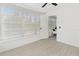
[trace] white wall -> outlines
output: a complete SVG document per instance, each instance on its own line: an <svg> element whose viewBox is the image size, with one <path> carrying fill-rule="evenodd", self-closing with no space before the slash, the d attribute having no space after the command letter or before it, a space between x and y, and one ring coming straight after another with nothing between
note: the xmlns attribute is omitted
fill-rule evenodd
<svg viewBox="0 0 79 59"><path fill-rule="evenodd" d="M0 19L0 40L1 40L1 19ZM1 17L0 17L1 18Z"/></svg>
<svg viewBox="0 0 79 59"><path fill-rule="evenodd" d="M58 20L57 18L58 22L58 26L61 26L61 29L58 29L59 33L58 31L58 39L57 40L61 42L62 42L75 46L79 47L79 4L69 3L71 4L60 4L60 5L57 16L58 16Z"/></svg>
<svg viewBox="0 0 79 59"><path fill-rule="evenodd" d="M70 4L66 3L62 3L64 4L58 4L58 6L53 8L52 10L51 8L51 11L47 13L47 16L57 15L57 28L58 26L57 30L58 28L57 33L57 41L58 41L68 44L78 47L79 47L79 4L77 3L68 3ZM59 26L61 26L61 29L59 29Z"/></svg>

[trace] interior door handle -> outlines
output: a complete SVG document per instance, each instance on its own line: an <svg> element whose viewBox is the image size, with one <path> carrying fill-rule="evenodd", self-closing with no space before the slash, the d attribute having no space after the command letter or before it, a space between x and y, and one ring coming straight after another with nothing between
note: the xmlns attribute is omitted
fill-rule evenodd
<svg viewBox="0 0 79 59"><path fill-rule="evenodd" d="M59 26L59 29L61 29L61 26Z"/></svg>
<svg viewBox="0 0 79 59"><path fill-rule="evenodd" d="M42 30L42 28L39 29Z"/></svg>

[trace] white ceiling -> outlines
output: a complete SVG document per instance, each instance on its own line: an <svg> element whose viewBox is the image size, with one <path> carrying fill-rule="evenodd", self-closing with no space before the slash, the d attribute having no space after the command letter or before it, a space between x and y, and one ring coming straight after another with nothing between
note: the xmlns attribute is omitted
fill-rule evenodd
<svg viewBox="0 0 79 59"><path fill-rule="evenodd" d="M41 8L44 3L15 3L16 5L26 8L30 9L41 12L47 13L52 11L56 9L57 7L58 6L53 6L53 5L49 3L43 8Z"/></svg>

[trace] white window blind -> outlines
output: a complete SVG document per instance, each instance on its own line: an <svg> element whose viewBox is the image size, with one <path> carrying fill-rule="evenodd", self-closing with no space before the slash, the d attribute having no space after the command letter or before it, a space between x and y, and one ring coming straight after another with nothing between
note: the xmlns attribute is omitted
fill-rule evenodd
<svg viewBox="0 0 79 59"><path fill-rule="evenodd" d="M36 14L34 12L27 12L27 10L22 10L17 7L17 8L12 8L12 7L10 8L10 7L7 7L8 6L4 7L4 9L2 8L2 16L4 18L4 16L6 16L6 18L3 20L2 18L1 21L3 21L3 23L0 23L0 24L2 24L3 29L2 29L4 34L3 36L5 36L5 38L4 39L6 39L6 38L9 39L9 38L14 38L14 37L24 37L24 33L27 36L27 35L38 35L39 34L39 30L40 30L39 28L40 28L40 15L39 14ZM1 31L1 27L0 27L0 31ZM7 9L7 10L4 10L4 9ZM0 35L1 36L1 34ZM9 14L8 14L9 13ZM0 25L1 26L1 25ZM1 32L0 32L1 33Z"/></svg>

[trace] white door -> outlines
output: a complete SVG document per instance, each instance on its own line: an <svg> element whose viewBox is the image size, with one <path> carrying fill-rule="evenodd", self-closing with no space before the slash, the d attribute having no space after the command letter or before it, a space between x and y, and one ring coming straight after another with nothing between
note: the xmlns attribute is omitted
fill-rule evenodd
<svg viewBox="0 0 79 59"><path fill-rule="evenodd" d="M40 39L43 39L48 38L48 23L47 16L44 14L43 13L40 17Z"/></svg>

